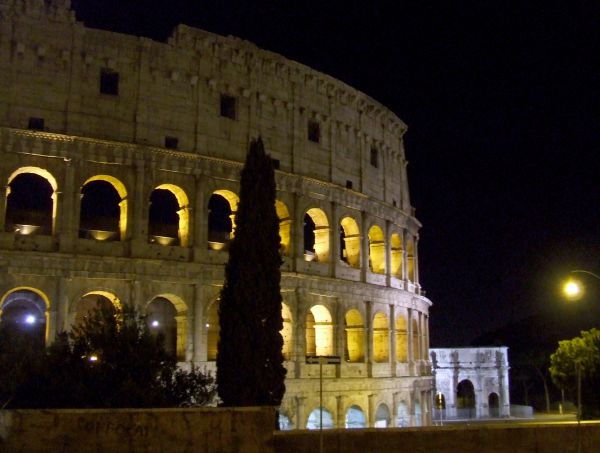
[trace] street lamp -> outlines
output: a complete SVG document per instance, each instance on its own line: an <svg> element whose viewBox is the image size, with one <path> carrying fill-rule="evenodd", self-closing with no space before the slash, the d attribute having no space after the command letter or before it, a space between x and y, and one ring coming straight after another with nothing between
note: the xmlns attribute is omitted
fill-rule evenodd
<svg viewBox="0 0 600 453"><path fill-rule="evenodd" d="M577 449L578 453L581 451L581 426L580 428L582 411L581 396L581 377L582 367L581 360L579 357L575 362L577 381ZM576 301L582 298L585 292L585 287L578 279L571 278L565 282L563 286L563 293L567 300ZM594 272L578 269L570 271L570 274L583 274L591 276L600 281L600 276Z"/></svg>
<svg viewBox="0 0 600 453"><path fill-rule="evenodd" d="M585 292L585 287L581 281L575 278L571 277L564 283L562 289L563 293L567 300L576 301L582 298ZM572 270L569 274L585 274L593 277L600 280L600 276L590 271L584 270Z"/></svg>

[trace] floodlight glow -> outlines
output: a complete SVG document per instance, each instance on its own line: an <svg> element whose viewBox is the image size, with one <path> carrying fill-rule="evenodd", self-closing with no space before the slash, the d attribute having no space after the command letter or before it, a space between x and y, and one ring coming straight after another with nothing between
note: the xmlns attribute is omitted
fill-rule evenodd
<svg viewBox="0 0 600 453"><path fill-rule="evenodd" d="M25 321L26 323L31 325L35 323L35 318L34 316L30 314L25 317Z"/></svg>
<svg viewBox="0 0 600 453"><path fill-rule="evenodd" d="M151 326L155 328L159 326L159 321L155 320L154 320L151 322Z"/></svg>
<svg viewBox="0 0 600 453"><path fill-rule="evenodd" d="M580 299L583 295L583 287L581 283L575 280L571 280L567 281L563 286L563 293L566 298L570 300L576 300Z"/></svg>
<svg viewBox="0 0 600 453"><path fill-rule="evenodd" d="M99 360L98 359L97 355L94 354L94 355L89 356L89 359L87 359L91 362L95 362Z"/></svg>

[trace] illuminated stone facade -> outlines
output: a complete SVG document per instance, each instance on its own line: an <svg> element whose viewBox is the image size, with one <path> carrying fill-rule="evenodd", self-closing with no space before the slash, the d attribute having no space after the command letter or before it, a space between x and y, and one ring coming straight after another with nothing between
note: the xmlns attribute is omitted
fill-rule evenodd
<svg viewBox="0 0 600 453"><path fill-rule="evenodd" d="M419 226L409 199L403 140L406 126L390 111L366 95L326 75L236 38L226 38L182 25L176 28L167 43L83 27L75 20L68 0L0 0L0 178L6 189L0 219L0 308L3 322L21 322L21 314L38 313L28 328L45 329L45 342L78 321L92 306L130 301L147 311L150 326L165 333L168 346L180 359L213 369L218 337L218 301L229 239L234 235L239 175L250 140L260 134L276 165L277 211L281 220L282 284L287 393L281 411L293 427L304 427L313 422L319 403L319 366L305 364L306 355L341 355L341 365L324 365L324 414L333 426L417 425L430 423L432 380L428 351L428 317L431 304L419 286L417 242Z"/></svg>
<svg viewBox="0 0 600 453"><path fill-rule="evenodd" d="M479 348L458 348L430 349L431 361L435 378L434 420L485 418L510 417L508 347L481 347Z"/></svg>

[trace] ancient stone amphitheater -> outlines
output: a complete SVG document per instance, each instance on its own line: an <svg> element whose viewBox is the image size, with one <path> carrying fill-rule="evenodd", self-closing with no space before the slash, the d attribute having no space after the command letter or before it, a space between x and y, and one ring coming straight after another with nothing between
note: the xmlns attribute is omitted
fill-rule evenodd
<svg viewBox="0 0 600 453"><path fill-rule="evenodd" d="M0 321L36 331L47 342L82 318L93 305L133 302L147 313L150 327L166 334L168 348L179 360L213 369L219 332L218 306L229 239L234 235L239 174L250 140L260 134L276 166L277 202L281 236L284 353L288 370L281 426L301 428L319 426L319 364L306 364L306 356L341 356L341 363L323 365L323 426L410 426L430 423L432 381L428 350L428 315L431 304L419 286L417 241L420 224L410 203L403 141L406 125L384 106L340 81L237 38L220 36L183 25L176 27L167 43L89 28L76 21L68 0L0 0L0 179L6 189L0 219Z"/></svg>

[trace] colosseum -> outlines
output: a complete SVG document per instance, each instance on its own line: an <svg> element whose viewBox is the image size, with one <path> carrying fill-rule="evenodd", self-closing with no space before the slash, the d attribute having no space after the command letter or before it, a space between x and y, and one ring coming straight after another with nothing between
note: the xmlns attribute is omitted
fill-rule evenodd
<svg viewBox="0 0 600 453"><path fill-rule="evenodd" d="M0 321L36 331L46 343L81 319L92 306L133 302L146 313L150 328L165 333L167 348L181 361L214 370L219 332L218 307L229 241L234 234L239 175L250 141L260 135L275 164L281 239L284 355L287 377L280 424L285 428L317 428L321 406L324 427L387 426L417 426L431 423L432 380L428 349L428 320L430 304L419 284L418 233L420 226L409 198L403 137L407 127L395 114L365 94L329 76L234 37L224 37L183 25L177 26L166 43L87 27L76 20L68 0L0 0L0 179L6 187L0 219ZM323 404L319 398L319 365L307 363L307 356L340 356L341 364L323 364Z"/></svg>

